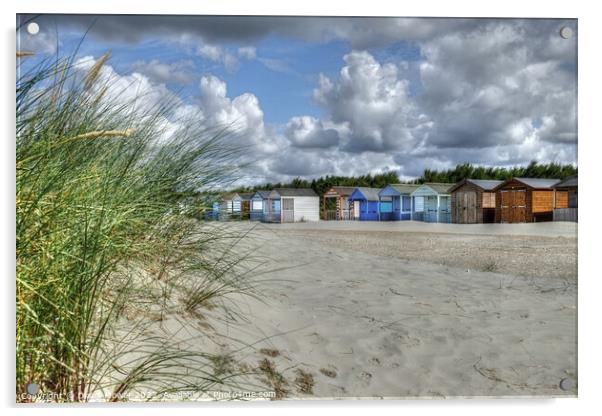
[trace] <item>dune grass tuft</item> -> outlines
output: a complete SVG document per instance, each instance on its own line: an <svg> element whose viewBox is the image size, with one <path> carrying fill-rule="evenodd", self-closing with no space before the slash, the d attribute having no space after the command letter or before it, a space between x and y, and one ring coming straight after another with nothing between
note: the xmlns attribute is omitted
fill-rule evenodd
<svg viewBox="0 0 602 416"><path fill-rule="evenodd" d="M165 394L181 391L203 392L215 384L228 382L222 371L215 372L216 357L198 350L198 339L180 336L190 323L180 320L185 309L193 310L209 304L228 308L223 299L228 293L252 293L253 287L241 277L245 259L231 249L233 237L222 228L193 219L189 212L205 209L200 205L190 205L188 196L230 181L239 149L225 144L228 130L207 130L195 120L176 119L169 100L149 106L144 96L128 97L106 77L103 68L109 56L108 52L87 70L70 58L43 62L17 80L16 195L16 363L18 400L30 401L36 398L20 396L29 382L36 382L43 393L52 393L55 401L122 400L161 400Z"/></svg>

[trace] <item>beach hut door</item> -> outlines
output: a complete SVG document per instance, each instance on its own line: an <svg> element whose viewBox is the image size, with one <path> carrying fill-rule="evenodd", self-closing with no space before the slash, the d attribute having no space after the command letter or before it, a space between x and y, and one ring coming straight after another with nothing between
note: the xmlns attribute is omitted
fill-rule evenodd
<svg viewBox="0 0 602 416"><path fill-rule="evenodd" d="M354 219L359 219L360 215L360 201L356 200L354 201L353 202L353 211Z"/></svg>
<svg viewBox="0 0 602 416"><path fill-rule="evenodd" d="M465 213L464 222L470 224L476 223L476 192L465 192L464 195L464 201Z"/></svg>
<svg viewBox="0 0 602 416"><path fill-rule="evenodd" d="M282 198L282 221L286 223L287 222L294 222L294 198Z"/></svg>
<svg viewBox="0 0 602 416"><path fill-rule="evenodd" d="M466 221L465 214L464 197L465 193L463 192L457 192L456 195L455 201L456 203L454 207L455 213L456 222L459 223L465 223Z"/></svg>
<svg viewBox="0 0 602 416"><path fill-rule="evenodd" d="M526 221L526 189L520 189L518 190L503 190L500 192L501 198L501 222L506 223L518 223Z"/></svg>
<svg viewBox="0 0 602 416"><path fill-rule="evenodd" d="M513 222L526 222L526 190L524 189L513 191L514 195L514 205L515 203L514 211Z"/></svg>

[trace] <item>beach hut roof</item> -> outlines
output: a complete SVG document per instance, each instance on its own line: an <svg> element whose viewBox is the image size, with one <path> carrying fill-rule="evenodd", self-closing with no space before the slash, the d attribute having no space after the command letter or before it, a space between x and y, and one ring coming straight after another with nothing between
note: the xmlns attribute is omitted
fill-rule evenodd
<svg viewBox="0 0 602 416"><path fill-rule="evenodd" d="M355 187L351 186L333 186L328 190L333 190L338 194L342 196L349 195L351 195L355 189Z"/></svg>
<svg viewBox="0 0 602 416"><path fill-rule="evenodd" d="M438 193L443 194L449 193L450 186L454 186L453 185L452 183L425 183L422 185L425 185L429 187Z"/></svg>
<svg viewBox="0 0 602 416"><path fill-rule="evenodd" d="M239 194L233 193L225 193L221 194L221 200L224 201L228 201L233 199Z"/></svg>
<svg viewBox="0 0 602 416"><path fill-rule="evenodd" d="M417 189L420 185L416 184L392 184L388 186L390 186L401 194L408 194L412 192Z"/></svg>
<svg viewBox="0 0 602 416"><path fill-rule="evenodd" d="M421 185L417 189L421 187L425 186L429 188L438 194L449 194L449 192L450 188L455 184L449 183L425 183Z"/></svg>
<svg viewBox="0 0 602 416"><path fill-rule="evenodd" d="M310 188L275 188L274 191L278 193L280 196L289 197L317 197L318 195Z"/></svg>
<svg viewBox="0 0 602 416"><path fill-rule="evenodd" d="M242 200L250 200L253 195L253 193L249 193L251 192L247 193L238 193L238 194Z"/></svg>
<svg viewBox="0 0 602 416"><path fill-rule="evenodd" d="M449 189L449 192L452 192L464 185L464 184L469 183L480 188L484 191L491 191L495 189L499 185L504 182L500 180L489 180L471 179L467 178L459 182Z"/></svg>
<svg viewBox="0 0 602 416"><path fill-rule="evenodd" d="M270 193L270 191L264 190L259 190L254 193L251 198L255 197L256 195L262 198L263 199L267 199Z"/></svg>
<svg viewBox="0 0 602 416"><path fill-rule="evenodd" d="M557 183L552 187L554 188L578 187L578 175L573 175Z"/></svg>
<svg viewBox="0 0 602 416"><path fill-rule="evenodd" d="M382 190L378 188L360 187L356 187L353 193L357 192L361 193L366 200L371 201L379 201L379 192Z"/></svg>
<svg viewBox="0 0 602 416"><path fill-rule="evenodd" d="M535 189L552 189L552 186L558 183L560 179L551 179L529 178L513 178L497 186L496 189L501 187L505 183L514 180L520 182L529 187Z"/></svg>

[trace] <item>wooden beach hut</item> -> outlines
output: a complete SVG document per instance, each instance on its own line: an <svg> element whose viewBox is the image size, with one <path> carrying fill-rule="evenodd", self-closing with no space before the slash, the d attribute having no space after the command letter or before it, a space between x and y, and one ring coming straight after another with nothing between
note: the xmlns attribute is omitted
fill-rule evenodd
<svg viewBox="0 0 602 416"><path fill-rule="evenodd" d="M356 187L338 186L333 186L323 194L323 219L328 220L349 220L353 219L353 205L349 203L349 198Z"/></svg>
<svg viewBox="0 0 602 416"><path fill-rule="evenodd" d="M520 223L529 222L552 221L553 217L554 199L554 190L553 186L560 181L556 179L518 178L511 178L496 187L496 222L501 223Z"/></svg>
<svg viewBox="0 0 602 416"><path fill-rule="evenodd" d="M263 191L257 191L251 196L250 201L250 221L263 221L265 216L268 211L268 198L270 191L261 190Z"/></svg>
<svg viewBox="0 0 602 416"><path fill-rule="evenodd" d="M355 220L366 221L379 221L379 193L381 189L365 187L356 187L348 199L353 206L353 217Z"/></svg>
<svg viewBox="0 0 602 416"><path fill-rule="evenodd" d="M451 222L451 195L448 190L455 184L449 183L424 183L411 193L413 206L412 215L412 219L418 221L447 223Z"/></svg>
<svg viewBox="0 0 602 416"><path fill-rule="evenodd" d="M390 221L411 220L412 208L412 199L411 194L421 185L411 184L391 184L382 189L379 193L379 201L380 221Z"/></svg>
<svg viewBox="0 0 602 416"><path fill-rule="evenodd" d="M268 207L269 209L267 218L269 222L279 222L283 223L288 222L319 221L319 197L311 188L276 188L269 193L268 198Z"/></svg>
<svg viewBox="0 0 602 416"><path fill-rule="evenodd" d="M241 219L249 219L250 217L250 208L251 198L253 195L253 193L238 193L239 200L241 205L240 214Z"/></svg>
<svg viewBox="0 0 602 416"><path fill-rule="evenodd" d="M495 193L494 189L504 181L497 180L488 180L464 179L450 188L452 213L452 222L464 224L483 223L495 223Z"/></svg>
<svg viewBox="0 0 602 416"><path fill-rule="evenodd" d="M578 214L578 176L574 175L563 180L554 185L553 187L555 191L555 204L553 214L553 221L566 221L577 222Z"/></svg>

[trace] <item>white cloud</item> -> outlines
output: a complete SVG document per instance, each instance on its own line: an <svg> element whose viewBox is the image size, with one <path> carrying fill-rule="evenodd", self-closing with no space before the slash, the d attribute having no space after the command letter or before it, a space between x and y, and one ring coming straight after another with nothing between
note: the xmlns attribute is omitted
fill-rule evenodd
<svg viewBox="0 0 602 416"><path fill-rule="evenodd" d="M199 46L196 51L198 55L208 59L212 61L217 62L223 64L227 71L234 72L238 70L239 66L239 62L237 57L224 48L220 46L207 44L202 44L204 45Z"/></svg>
<svg viewBox="0 0 602 416"><path fill-rule="evenodd" d="M325 128L324 124L319 120L313 117L307 116L301 116L299 117L294 117L287 123L286 136L294 146L304 148L326 148L338 145L339 141L339 136L338 131L332 128Z"/></svg>
<svg viewBox="0 0 602 416"><path fill-rule="evenodd" d="M164 83L154 82L147 76L138 72L127 74L118 74L111 65L105 64L100 70L97 80L90 93L95 94L103 91L103 100L114 105L123 106L136 115L138 121L144 122L145 117L154 116L155 112L169 103L168 110L161 122L165 129L164 134L166 138L177 129L184 129L191 123L197 123L212 131L226 130L227 134L226 138L228 145L245 148L244 161L249 162L263 161L266 154L273 153L283 146L285 140L264 124L263 111L256 96L250 93L245 93L232 98L228 97L226 83L213 75L203 76L199 83L198 101L194 103L187 103L178 98ZM88 56L78 60L75 64L77 76L85 77L97 61L94 57ZM257 176L264 181L265 176L259 163L248 171L248 175Z"/></svg>
<svg viewBox="0 0 602 416"><path fill-rule="evenodd" d="M271 35L304 40L310 42L328 42L333 40L347 42L355 49L361 49L386 46L401 39L411 41L423 41L462 28L469 28L479 25L481 21L474 19L460 19L369 17L350 18L346 17L303 17L281 16L212 16L126 15L108 16L95 19L94 15L49 15L35 17L41 24L56 23L85 30L90 29L90 35L111 41L122 41L135 42L149 35L172 39L186 38L211 44L231 42L247 42L261 39ZM23 15L24 20L31 16Z"/></svg>
<svg viewBox="0 0 602 416"><path fill-rule="evenodd" d="M256 50L256 48L251 46L247 46L243 47L239 47L238 50L238 55L243 58L250 60L251 60L255 59L257 55Z"/></svg>
<svg viewBox="0 0 602 416"><path fill-rule="evenodd" d="M295 117L288 122L286 135L292 146L306 151L287 162L279 163L273 167L287 173L292 169L312 175L327 166L326 173L335 174L341 169L346 169L346 174L387 169L399 171L406 178L419 176L425 168L446 169L465 162L494 166L512 166L525 164L532 160L544 162L576 163L576 59L574 39L563 43L555 26L566 23L553 21L542 24L531 21L487 21L468 30L450 31L421 41L422 62L416 66L421 84L416 95L410 94L406 71L412 70L412 65L381 63L366 51L353 51L346 55L338 77L331 78L321 75L313 99L325 109L323 118ZM311 146L327 123L339 133L339 145L320 152ZM312 161L301 162L310 156Z"/></svg>
<svg viewBox="0 0 602 416"><path fill-rule="evenodd" d="M536 137L544 147L553 142L576 143L576 130L574 125L576 107L574 55L570 53L572 40L565 40L565 47L558 46L560 36L549 36L557 31L549 24L541 27L532 22L518 21L496 21L486 23L471 31L452 32L426 42L421 46L426 61L419 67L424 93L419 97L422 110L432 118L434 126L430 142L440 147L484 148L511 143L518 144Z"/></svg>
<svg viewBox="0 0 602 416"><path fill-rule="evenodd" d="M263 119L263 112L259 105L259 102L256 96L250 93L245 93L232 99L227 96L227 90L226 83L213 75L210 75L201 77L200 86L201 97L200 95L201 106L205 113L209 115L208 119L212 125L229 126L233 126L236 130L240 130L254 138L262 132L264 128Z"/></svg>
<svg viewBox="0 0 602 416"><path fill-rule="evenodd" d="M209 59L213 61L218 61L222 58L223 52L221 48L217 46L205 44L198 47L197 50L198 55L202 56Z"/></svg>
<svg viewBox="0 0 602 416"><path fill-rule="evenodd" d="M200 79L198 104L180 104L177 111L201 118L209 126L235 126L238 133L233 140L249 146L248 158L254 161L247 179L255 182L285 180L298 176L314 177L327 174L354 175L396 170L405 178L419 176L425 168L442 169L464 162L498 166L524 164L532 160L575 163L576 159L576 41L560 39L556 26L568 24L560 21L484 20L438 26L429 20L423 29L415 20L394 21L387 30L368 25L340 23L312 35L321 38L331 36L353 38L356 45L376 43L378 34L399 39L400 33L411 33L422 53L418 62L388 62L365 50L353 50L344 56L340 71L334 76L320 75L312 97L322 111L322 117L295 115L277 131L265 123L263 110L257 97L250 92L229 98L226 82L209 74ZM196 52L214 62L219 62L231 70L239 65L238 59L256 59L274 70L293 70L282 60L258 57L255 48L243 47L229 51L224 47L205 43ZM167 73L158 62L156 75L149 71L123 76L123 88L136 84L156 101L170 91L158 81Z"/></svg>
<svg viewBox="0 0 602 416"><path fill-rule="evenodd" d="M273 71L291 74L297 74L297 72L292 68L290 64L285 61L281 59L267 58L261 57L256 59L261 63L267 68Z"/></svg>
<svg viewBox="0 0 602 416"><path fill-rule="evenodd" d="M329 118L335 125L343 125L347 129L342 136L342 148L350 152L403 150L413 148L418 140L414 133L424 121L420 119L413 101L408 94L408 82L403 76L401 69L393 63L380 64L372 55L364 51L354 51L344 56L345 65L340 71L338 80L333 81L323 75L320 76L319 86L314 92L314 100L325 107Z"/></svg>
<svg viewBox="0 0 602 416"><path fill-rule="evenodd" d="M58 44L56 34L42 27L37 34L33 35L29 34L24 28L17 31L17 50L24 52L32 52L36 55L45 54L52 54L56 53L57 43L60 47L61 43L59 39Z"/></svg>
<svg viewBox="0 0 602 416"><path fill-rule="evenodd" d="M267 178L291 179L296 176L314 177L327 174L354 175L394 170L407 179L418 176L426 169L447 169L464 162L490 166L507 166L524 165L530 161L572 163L576 161L576 141L575 46L560 42L553 24L540 25L525 21L494 21L472 26L471 30L453 31L429 37L420 42L423 60L418 64L380 62L368 51L353 51L347 54L337 77L320 76L312 98L324 111L323 117L292 116L285 128L286 144L261 165ZM421 84L416 94L410 94L409 73L416 70Z"/></svg>
<svg viewBox="0 0 602 416"><path fill-rule="evenodd" d="M200 83L200 107L205 117L205 122L210 126L229 129L232 133L230 139L246 149L246 158L251 164L247 173L252 176L260 176L264 181L266 172L261 169L267 165L261 161L281 151L286 144L286 140L264 123L264 113L256 96L251 93L244 93L233 98L228 97L226 82L212 75L202 76Z"/></svg>
<svg viewBox="0 0 602 416"><path fill-rule="evenodd" d="M185 85L191 84L195 78L194 70L195 66L192 60L182 60L171 63L165 63L155 59L148 61L139 60L133 63L131 68L135 71L145 75L154 82L161 83L175 83Z"/></svg>
<svg viewBox="0 0 602 416"><path fill-rule="evenodd" d="M150 113L155 112L166 104L171 102L175 106L182 104L180 99L162 83L158 84L154 83L146 76L140 73L135 72L128 75L122 75L117 73L111 65L106 64L101 67L96 81L92 87L92 93L95 94L102 92L103 99L116 105L121 105L125 107L130 111L142 117ZM88 56L78 59L74 64L76 72L79 76L85 77L97 61L94 57Z"/></svg>

